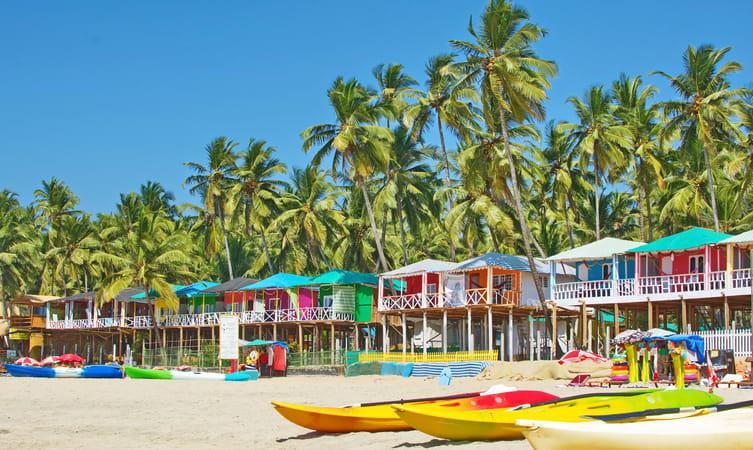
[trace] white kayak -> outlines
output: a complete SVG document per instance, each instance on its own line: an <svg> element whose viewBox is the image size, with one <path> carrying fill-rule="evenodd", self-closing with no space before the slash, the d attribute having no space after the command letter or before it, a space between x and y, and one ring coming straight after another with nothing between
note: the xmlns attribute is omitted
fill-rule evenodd
<svg viewBox="0 0 753 450"><path fill-rule="evenodd" d="M607 423L599 421L574 423L570 422L534 421L518 420L516 425L528 427L522 432L535 450L578 450L590 448L609 450L643 450L652 448L666 450L708 449L721 450L753 449L753 408L742 408L725 411L706 413L700 412L666 421L667 417L655 416L658 420L647 420L625 423Z"/></svg>

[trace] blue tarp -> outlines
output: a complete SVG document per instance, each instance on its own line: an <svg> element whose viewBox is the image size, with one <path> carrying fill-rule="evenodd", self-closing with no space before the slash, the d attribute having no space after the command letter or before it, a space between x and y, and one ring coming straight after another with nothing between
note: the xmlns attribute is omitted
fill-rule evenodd
<svg viewBox="0 0 753 450"><path fill-rule="evenodd" d="M404 377L410 377L413 369L413 363L401 363L383 362L381 368L381 375L398 375Z"/></svg>
<svg viewBox="0 0 753 450"><path fill-rule="evenodd" d="M306 285L306 284L311 282L312 277L290 274L281 272L252 284L240 288L239 290L249 290L270 289L274 288L283 289Z"/></svg>
<svg viewBox="0 0 753 450"><path fill-rule="evenodd" d="M481 361L471 361L467 362L432 363L414 363L411 376L421 377L436 376L440 376L444 367L449 367L453 377L474 377L479 375L490 363Z"/></svg>
<svg viewBox="0 0 753 450"><path fill-rule="evenodd" d="M696 353L698 357L698 362L703 364L705 360L705 347L703 339L699 335L680 334L669 336L663 338L669 341L679 343L684 342L687 349Z"/></svg>

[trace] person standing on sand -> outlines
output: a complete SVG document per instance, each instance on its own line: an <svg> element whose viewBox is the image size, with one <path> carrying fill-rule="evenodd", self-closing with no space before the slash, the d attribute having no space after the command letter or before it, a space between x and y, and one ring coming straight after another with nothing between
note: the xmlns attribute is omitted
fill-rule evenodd
<svg viewBox="0 0 753 450"><path fill-rule="evenodd" d="M267 366L269 361L268 356L266 351L261 351L259 355L259 360L258 358L259 364L259 368L260 376L267 376Z"/></svg>

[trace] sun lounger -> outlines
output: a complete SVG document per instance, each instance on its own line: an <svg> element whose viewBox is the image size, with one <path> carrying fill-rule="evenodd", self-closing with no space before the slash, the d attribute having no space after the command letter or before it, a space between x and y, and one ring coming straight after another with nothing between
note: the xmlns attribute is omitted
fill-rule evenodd
<svg viewBox="0 0 753 450"><path fill-rule="evenodd" d="M568 383L567 387L582 387L586 386L586 382L590 379L590 375L588 374L580 374L576 376Z"/></svg>

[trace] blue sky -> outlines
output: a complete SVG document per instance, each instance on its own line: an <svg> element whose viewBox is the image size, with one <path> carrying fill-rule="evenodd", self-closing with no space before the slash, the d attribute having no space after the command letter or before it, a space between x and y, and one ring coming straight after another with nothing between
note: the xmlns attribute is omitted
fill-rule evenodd
<svg viewBox="0 0 753 450"><path fill-rule="evenodd" d="M42 180L57 176L67 182L81 199L81 208L93 212L111 211L121 192L134 191L146 180L160 180L181 202L193 200L181 184L188 174L182 162L203 160L205 144L218 135L227 135L244 146L250 137L265 139L279 149L279 157L290 165L303 166L310 158L301 151L300 132L308 126L331 120L325 93L334 78L341 75L371 83L371 68L380 63L403 63L409 73L421 81L423 66L428 56L449 51L448 39L466 39L468 18L479 14L486 1L429 0L362 2L345 1L287 2L252 1L200 2L167 1L155 2L36 1L10 0L0 5L0 188L12 189L27 203ZM750 24L753 2L728 0L669 2L635 0L627 2L541 0L520 2L550 34L537 48L541 56L558 62L560 75L553 81L548 108L549 119L571 119L567 96L580 95L593 83L610 83L622 72L642 74L661 88L661 96L672 94L659 78L647 76L655 68L675 73L681 69L681 54L689 43L734 47L730 57L742 63L746 70L732 80L745 86L753 82L753 34Z"/></svg>

